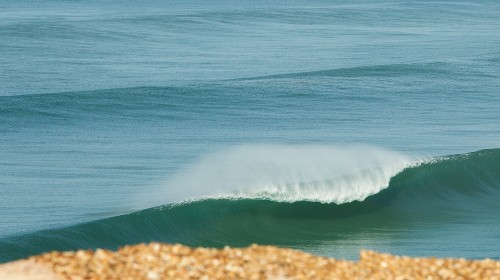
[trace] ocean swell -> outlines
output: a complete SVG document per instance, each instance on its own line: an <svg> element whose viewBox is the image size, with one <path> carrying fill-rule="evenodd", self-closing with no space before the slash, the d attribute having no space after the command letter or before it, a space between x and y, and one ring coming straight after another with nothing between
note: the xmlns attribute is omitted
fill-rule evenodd
<svg viewBox="0 0 500 280"><path fill-rule="evenodd" d="M297 177L298 187L289 181L278 187L266 188L267 193L259 197L261 190L243 187L202 190L206 196L142 210L137 212L64 228L43 231L0 239L0 263L45 251L101 247L113 249L128 244L152 241L177 242L194 246L243 246L253 243L270 244L300 248L328 242L334 249L343 244L364 244L367 236L372 245L378 242L404 242L406 234L414 234L421 228L445 226L451 228L464 226L464 216L469 223L488 217L494 222L496 216L487 216L497 212L500 186L500 149L483 150L467 154L442 157L411 165L398 173L398 169L408 163L397 152L391 160L398 159L391 172L397 173L388 178L382 176L381 168L367 168L378 160L387 160L386 155L394 153L383 150L367 148L372 154L366 157L368 151L358 147L362 159L372 158L356 173L337 172L338 177L321 177L322 171L313 172L316 168L307 157L299 162L301 168L310 167L309 172ZM297 154L314 154L314 160L324 156L321 166L328 170L334 170L327 162L330 154L322 147L302 147ZM379 183L345 194L345 183L350 181L354 189L370 178L384 178ZM280 178L299 167L294 163L294 168L274 167L269 169L268 179ZM217 171L221 165L203 166L210 156L183 174L190 174L194 170ZM353 159L343 159L338 164L338 171L351 170ZM289 148L275 147L266 151L273 151L276 156L290 152ZM241 159L241 150L237 149L219 157L227 159L234 155ZM247 147L245 151L257 158L262 158L256 150L262 151L262 147L251 149ZM326 148L331 152L353 154L350 149ZM411 242L423 242L421 246L428 247L428 240L424 237ZM200 193L200 189L195 188L183 193L182 197L189 198L192 190ZM312 178L318 179L312 184L311 192L304 191ZM203 182L207 179L201 174L197 177L192 175L195 181ZM232 172L227 172L226 182L236 182L230 179ZM229 160L221 166L233 165ZM343 182L337 190L335 182ZM403 233L403 239L398 239L399 233ZM311 195L317 190L321 195ZM388 187L383 189L387 179Z"/></svg>

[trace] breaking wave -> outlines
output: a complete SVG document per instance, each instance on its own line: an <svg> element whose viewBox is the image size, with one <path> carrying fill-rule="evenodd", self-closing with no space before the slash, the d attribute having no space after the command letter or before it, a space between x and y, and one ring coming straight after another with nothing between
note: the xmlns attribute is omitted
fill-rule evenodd
<svg viewBox="0 0 500 280"><path fill-rule="evenodd" d="M246 146L207 156L168 183L175 188L182 185L187 187L171 197L172 201L182 201L88 223L5 238L0 241L0 261L3 262L46 251L101 247L113 249L126 244L153 241L176 242L194 246L244 246L252 243L269 244L301 248L322 243L341 244L363 240L369 232L369 242L391 242L395 234L421 227L463 225L465 215L470 222L480 218L496 219L491 214L497 212L500 186L500 148L418 161L396 152L365 146ZM424 235L421 246L430 246Z"/></svg>

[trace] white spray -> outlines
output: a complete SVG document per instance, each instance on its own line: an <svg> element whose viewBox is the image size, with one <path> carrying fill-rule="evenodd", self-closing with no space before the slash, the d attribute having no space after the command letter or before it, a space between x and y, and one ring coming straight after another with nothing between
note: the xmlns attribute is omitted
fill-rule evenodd
<svg viewBox="0 0 500 280"><path fill-rule="evenodd" d="M300 201L311 201L339 204L363 199L380 191L388 186L390 178L411 164L412 160L401 153L371 146L361 145L246 145L232 148L207 155L169 180L160 192L155 192L157 198L170 202L181 202L211 198L221 198L238 199L242 198L265 199L287 202Z"/></svg>

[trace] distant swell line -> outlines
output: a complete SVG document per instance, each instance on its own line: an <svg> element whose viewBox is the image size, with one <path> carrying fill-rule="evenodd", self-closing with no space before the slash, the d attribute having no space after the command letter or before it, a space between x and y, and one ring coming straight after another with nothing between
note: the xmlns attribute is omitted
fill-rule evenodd
<svg viewBox="0 0 500 280"><path fill-rule="evenodd" d="M234 79L230 81L235 81L277 79L304 78L313 77L390 77L394 77L408 75L424 74L428 75L432 74L434 75L438 74L445 75L451 72L444 67L448 64L440 62L434 62L430 63L406 64L387 64L363 66L340 68L333 69L312 71L292 73L277 74L260 76Z"/></svg>

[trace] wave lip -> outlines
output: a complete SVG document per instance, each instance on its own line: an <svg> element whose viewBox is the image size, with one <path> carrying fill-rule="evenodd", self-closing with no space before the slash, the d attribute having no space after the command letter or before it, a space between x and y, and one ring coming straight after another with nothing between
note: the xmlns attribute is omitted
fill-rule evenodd
<svg viewBox="0 0 500 280"><path fill-rule="evenodd" d="M302 182L283 184L270 184L261 186L257 186L255 190L245 191L239 191L226 195L222 195L221 198L254 199L265 199L283 202L307 201L316 202L342 204L354 201L361 201L387 187L392 176L402 170L404 165L400 167L394 166L384 168L380 167L362 170L352 174L344 175L335 178L320 181Z"/></svg>
<svg viewBox="0 0 500 280"><path fill-rule="evenodd" d="M387 187L391 178L415 161L402 153L367 145L244 145L208 155L181 172L164 185L162 189L154 192L155 197L168 198L167 203L174 203L210 199L263 199L284 202L306 201L341 204L353 201L361 201ZM167 201L157 201L156 204L165 204Z"/></svg>

